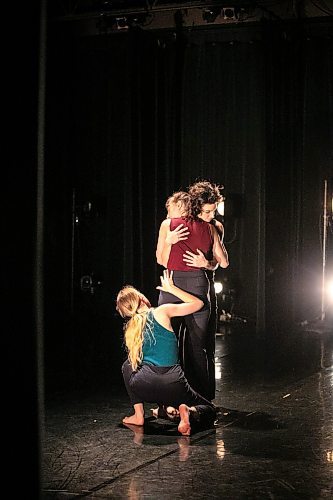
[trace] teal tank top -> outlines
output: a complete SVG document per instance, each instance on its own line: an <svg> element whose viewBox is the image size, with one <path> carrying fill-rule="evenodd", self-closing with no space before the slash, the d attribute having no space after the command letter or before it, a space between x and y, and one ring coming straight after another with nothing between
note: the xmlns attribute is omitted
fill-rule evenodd
<svg viewBox="0 0 333 500"><path fill-rule="evenodd" d="M176 335L171 331L165 328L157 322L153 315L152 308L147 315L147 321L143 333L143 340L142 351L143 355L142 364L150 364L156 366L171 366L176 364L179 362L178 351L178 347Z"/></svg>

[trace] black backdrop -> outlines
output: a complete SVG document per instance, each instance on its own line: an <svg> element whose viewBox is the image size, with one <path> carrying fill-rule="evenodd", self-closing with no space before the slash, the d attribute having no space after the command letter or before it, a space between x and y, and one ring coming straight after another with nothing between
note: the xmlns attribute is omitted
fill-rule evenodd
<svg viewBox="0 0 333 500"><path fill-rule="evenodd" d="M47 38L45 128L45 366L50 386L71 375L74 384L110 380L117 375L123 357L121 323L114 310L116 293L124 283L132 283L156 302L156 287L161 269L156 263L155 250L159 226L165 214L164 204L168 195L202 177L223 185L226 198L225 239L231 266L220 274L235 290L233 311L253 323L255 332L280 331L289 334L288 326L320 315L321 297L323 189L326 178L332 194L333 148L333 70L332 19L276 22L233 27L229 26L179 30L146 31L138 29L108 35L78 36L69 24L49 23ZM328 234L328 272L332 273L332 229L331 225ZM80 281L83 276L92 276L94 286L82 291Z"/></svg>

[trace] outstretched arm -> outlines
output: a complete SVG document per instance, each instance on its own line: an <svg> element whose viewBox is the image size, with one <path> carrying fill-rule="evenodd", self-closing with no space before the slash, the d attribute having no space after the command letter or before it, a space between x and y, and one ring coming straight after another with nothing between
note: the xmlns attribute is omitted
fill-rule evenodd
<svg viewBox="0 0 333 500"><path fill-rule="evenodd" d="M155 314L161 312L159 313L165 314L169 317L180 316L184 316L196 312L202 308L204 304L202 300L195 296L177 287L173 282L172 276L172 272L165 270L161 278L161 285L156 287L158 289L165 292L170 293L175 296L183 302L180 304L174 304L170 303L161 305L155 309Z"/></svg>

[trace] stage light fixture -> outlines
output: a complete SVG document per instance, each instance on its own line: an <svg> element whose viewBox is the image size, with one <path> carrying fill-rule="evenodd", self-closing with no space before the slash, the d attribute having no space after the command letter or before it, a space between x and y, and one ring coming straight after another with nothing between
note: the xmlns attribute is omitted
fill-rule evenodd
<svg viewBox="0 0 333 500"><path fill-rule="evenodd" d="M219 8L215 8L209 9L207 8L203 10L202 15L203 20L208 23L214 23L216 19L221 12L221 9Z"/></svg>
<svg viewBox="0 0 333 500"><path fill-rule="evenodd" d="M218 294L222 292L223 290L223 284L220 282L214 282L214 286L216 294Z"/></svg>
<svg viewBox="0 0 333 500"><path fill-rule="evenodd" d="M235 7L225 7L221 9L221 14L224 20L237 20L238 16L238 13Z"/></svg>
<svg viewBox="0 0 333 500"><path fill-rule="evenodd" d="M129 28L129 23L128 25L127 17L123 16L124 17L116 17L115 22L116 20L116 26L118 30L124 30Z"/></svg>

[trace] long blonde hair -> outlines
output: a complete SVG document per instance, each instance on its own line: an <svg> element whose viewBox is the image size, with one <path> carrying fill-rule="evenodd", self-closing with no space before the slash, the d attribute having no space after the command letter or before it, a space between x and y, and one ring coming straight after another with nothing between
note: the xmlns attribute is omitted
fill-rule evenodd
<svg viewBox="0 0 333 500"><path fill-rule="evenodd" d="M133 370L136 370L141 361L143 356L142 352L143 336L143 332L147 319L147 311L139 312L138 311L142 302L148 305L149 303L145 296L132 286L126 284L118 294L117 299L117 304L116 309L123 318L129 318L124 327L124 338L129 360Z"/></svg>

